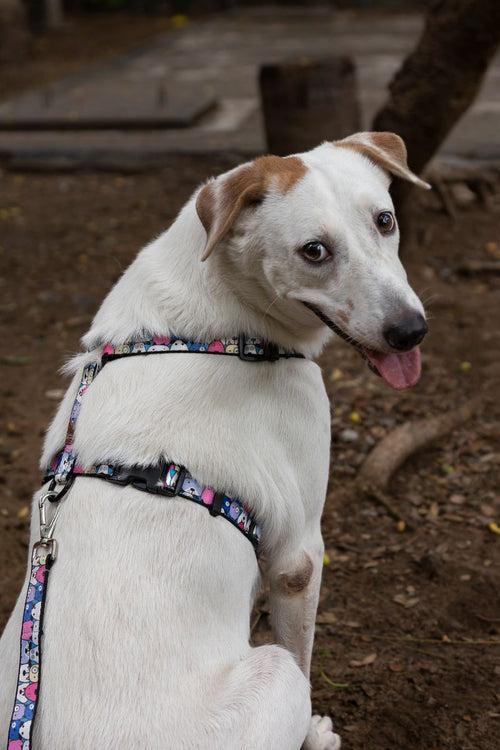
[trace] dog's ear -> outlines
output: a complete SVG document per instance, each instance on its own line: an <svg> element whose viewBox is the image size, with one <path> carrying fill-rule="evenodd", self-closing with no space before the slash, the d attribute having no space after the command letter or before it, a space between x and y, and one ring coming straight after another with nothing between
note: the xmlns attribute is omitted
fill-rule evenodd
<svg viewBox="0 0 500 750"><path fill-rule="evenodd" d="M207 234L207 240L201 260L206 260L218 243L224 239L233 226L243 209L261 202L270 186L275 184L281 192L286 192L302 177L306 170L304 163L296 157L287 157L265 156L211 181L204 185L198 194L195 208Z"/></svg>
<svg viewBox="0 0 500 750"><path fill-rule="evenodd" d="M223 240L244 208L261 201L265 191L265 184L260 175L255 172L253 165L245 166L228 176L224 176L210 181L199 192L196 202L197 213L207 234L207 240L201 260L203 261L207 259L217 244Z"/></svg>
<svg viewBox="0 0 500 750"><path fill-rule="evenodd" d="M353 150L364 155L388 172L413 183L418 186L428 190L432 187L421 179L409 169L407 162L407 151L403 139L395 133L387 132L362 132L350 136L339 141L335 141L333 145Z"/></svg>

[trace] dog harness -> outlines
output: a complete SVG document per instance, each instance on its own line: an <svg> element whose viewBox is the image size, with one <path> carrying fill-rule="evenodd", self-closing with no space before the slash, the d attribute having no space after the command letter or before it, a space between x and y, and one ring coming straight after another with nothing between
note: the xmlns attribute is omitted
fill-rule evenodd
<svg viewBox="0 0 500 750"><path fill-rule="evenodd" d="M80 384L71 410L64 447L52 461L42 481L51 483L39 499L40 539L33 545L30 577L24 606L20 650L20 660L17 689L9 731L7 750L30 750L33 726L38 704L41 670L41 638L49 572L57 556L57 544L53 534L60 510L60 502L76 478L83 476L105 480L119 486L130 485L139 490L163 496L186 498L205 508L214 516L222 516L248 538L257 553L261 532L248 507L243 501L201 484L182 466L166 459L153 466L117 466L101 463L86 468L79 464L74 448L74 434L84 395L98 374L108 362L125 357L163 353L199 353L236 356L246 362L274 362L281 358L304 358L301 354L285 350L260 338L240 336L235 338L222 339L206 343L191 342L177 337L156 337L143 341L130 341L118 346L107 343L103 348L100 359L84 366Z"/></svg>

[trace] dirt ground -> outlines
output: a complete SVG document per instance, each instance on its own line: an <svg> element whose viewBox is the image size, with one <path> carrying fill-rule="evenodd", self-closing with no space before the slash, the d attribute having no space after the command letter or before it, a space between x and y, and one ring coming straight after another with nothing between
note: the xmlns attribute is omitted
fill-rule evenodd
<svg viewBox="0 0 500 750"><path fill-rule="evenodd" d="M500 725L500 538L491 522L500 522L500 365L499 361L500 277L486 274L464 278L455 270L464 258L490 261L500 246L500 202L498 198L488 211L478 206L461 211L454 222L425 203L419 215L427 236L425 246L407 261L411 279L430 311L430 333L424 345L424 369L421 384L408 393L391 392L368 370L353 350L340 342L327 350L321 362L333 409L331 482L323 522L327 550L312 675L314 710L331 714L348 750L497 750ZM79 339L104 295L143 244L167 226L195 186L207 176L235 165L233 160L178 157L162 172L141 175L95 174L0 174L0 335L4 343L0 355L0 631L4 625L19 589L27 555L28 504L39 479L37 465L42 435L66 383L57 371L67 356L79 349ZM394 426L411 419L445 413L479 392L485 399L473 420L409 461L394 477L391 487L392 502L407 523L403 532L383 507L352 493L353 480L364 457ZM269 633L265 605L259 612L254 635L259 641ZM41 55L37 63L51 70L54 61ZM83 40L74 57L84 61ZM34 69L29 65L19 75L18 83ZM13 70L9 87L17 80Z"/></svg>

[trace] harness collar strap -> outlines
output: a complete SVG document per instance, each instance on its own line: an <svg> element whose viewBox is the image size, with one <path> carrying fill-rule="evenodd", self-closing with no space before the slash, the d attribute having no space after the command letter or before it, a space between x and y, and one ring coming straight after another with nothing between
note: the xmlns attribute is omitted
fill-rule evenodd
<svg viewBox="0 0 500 750"><path fill-rule="evenodd" d="M284 349L259 337L247 337L242 333L238 337L228 338L203 343L191 341L174 336L155 336L148 340L136 341L128 341L120 345L106 344L102 351L101 365L104 366L109 361L127 356L142 355L157 353L200 353L236 356L244 362L274 362L281 358L305 358L302 354Z"/></svg>

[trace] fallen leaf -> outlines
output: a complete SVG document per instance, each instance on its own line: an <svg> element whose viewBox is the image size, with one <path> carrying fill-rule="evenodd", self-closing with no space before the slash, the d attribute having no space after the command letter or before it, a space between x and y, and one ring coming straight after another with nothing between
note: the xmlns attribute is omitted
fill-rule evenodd
<svg viewBox="0 0 500 750"><path fill-rule="evenodd" d="M497 259L500 259L500 248L497 244L496 242L491 241L486 243L485 244L485 248L486 252L490 254L492 256Z"/></svg>
<svg viewBox="0 0 500 750"><path fill-rule="evenodd" d="M23 506L18 510L17 514L17 518L20 520L25 520L29 517L30 511L29 506Z"/></svg>
<svg viewBox="0 0 500 750"><path fill-rule="evenodd" d="M357 424L361 423L362 419L361 415L358 411L354 410L350 413L349 418L352 423Z"/></svg>
<svg viewBox="0 0 500 750"><path fill-rule="evenodd" d="M395 673L400 673L404 671L404 666L402 663L398 662L392 662L388 664L388 666L389 670Z"/></svg>
<svg viewBox="0 0 500 750"><path fill-rule="evenodd" d="M323 565L326 566L330 565L331 559L330 561L330 557L326 551L323 556Z"/></svg>
<svg viewBox="0 0 500 750"><path fill-rule="evenodd" d="M320 624L333 624L337 623L337 616L332 612L327 611L318 613L316 618L316 622Z"/></svg>
<svg viewBox="0 0 500 750"><path fill-rule="evenodd" d="M393 597L393 601L398 604L406 608L411 608L415 606L419 601L418 597L410 597L404 594L398 594Z"/></svg>
<svg viewBox="0 0 500 750"><path fill-rule="evenodd" d="M183 14L175 14L170 17L169 21L171 26L176 29L180 29L185 27L188 24L189 20L187 16Z"/></svg>
<svg viewBox="0 0 500 750"><path fill-rule="evenodd" d="M439 513L439 507L437 503L433 502L429 508L427 514L427 516L431 519L435 519L438 517Z"/></svg>
<svg viewBox="0 0 500 750"><path fill-rule="evenodd" d="M350 666L355 667L361 667L368 666L372 664L376 661L377 657L377 653L372 653L360 660L352 660L349 662Z"/></svg>
<svg viewBox="0 0 500 750"><path fill-rule="evenodd" d="M488 524L488 529L493 533L500 536L500 527L496 522L492 522Z"/></svg>
<svg viewBox="0 0 500 750"><path fill-rule="evenodd" d="M5 429L8 434L13 435L18 435L19 431L15 422L11 420L8 420L5 425Z"/></svg>

